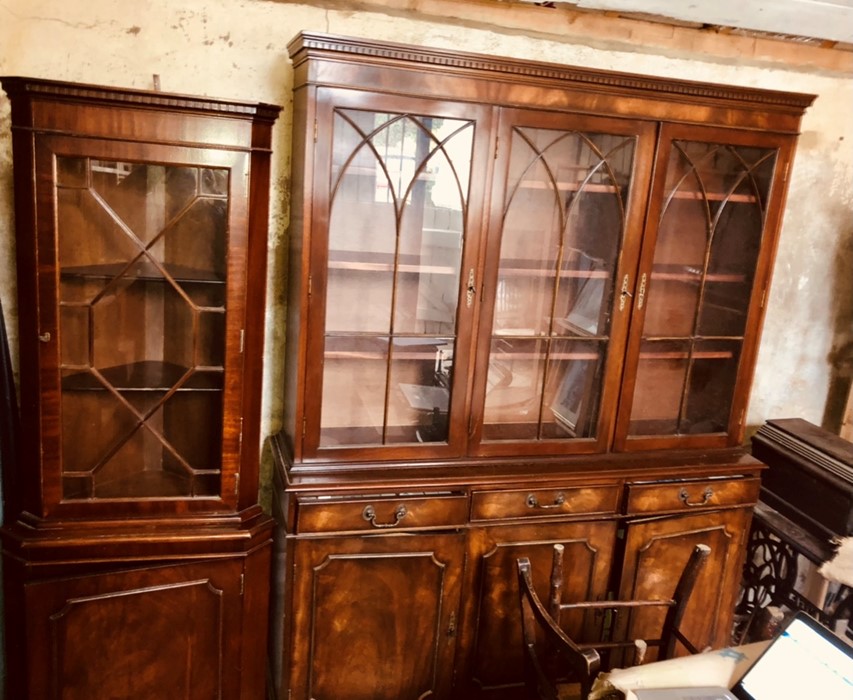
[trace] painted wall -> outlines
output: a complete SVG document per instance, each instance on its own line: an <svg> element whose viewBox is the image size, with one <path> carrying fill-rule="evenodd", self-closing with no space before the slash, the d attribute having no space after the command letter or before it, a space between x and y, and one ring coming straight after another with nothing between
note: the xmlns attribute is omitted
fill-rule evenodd
<svg viewBox="0 0 853 700"><path fill-rule="evenodd" d="M157 73L164 91L273 102L286 107L275 130L270 232L267 353L262 434L267 435L278 429L281 337L288 205L291 71L285 45L299 30L320 31L530 59L697 80L814 93L820 96L804 118L802 138L790 177L790 192L747 423L756 426L771 417L798 416L830 426L840 420L840 406L832 406L836 384L832 361L835 348L853 338L853 75L744 59L737 64L703 54L689 55L637 45L637 36L615 35L611 41L569 41L542 34L532 37L496 27L489 29L488 12L474 24L421 18L413 12L366 12L363 3L341 1L319 3L255 0L149 0L131 3L120 0L0 0L0 75L19 75L150 89ZM0 294L14 348L16 341L17 304L15 289L9 103L0 93Z"/></svg>

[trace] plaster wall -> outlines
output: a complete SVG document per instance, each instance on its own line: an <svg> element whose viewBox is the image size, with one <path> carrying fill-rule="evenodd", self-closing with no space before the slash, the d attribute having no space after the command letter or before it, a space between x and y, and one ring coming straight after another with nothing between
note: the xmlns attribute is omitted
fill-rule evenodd
<svg viewBox="0 0 853 700"><path fill-rule="evenodd" d="M129 3L119 0L0 0L0 75L19 75L138 88L151 88L156 73L164 91L272 102L286 107L275 129L269 241L267 332L262 435L276 432L280 418L279 394L284 306L284 284L289 188L292 74L285 44L301 29L599 68L765 88L815 93L819 96L803 121L803 133L790 177L790 191L747 421L755 427L768 418L798 416L829 427L840 420L840 406L832 407L837 384L833 361L835 349L853 338L853 74L780 61L770 64L748 56L738 60L702 53L641 46L642 36L620 34L607 41L586 41L576 34L523 34L489 22L488 3L472 0L459 3L483 9L476 23L411 11L382 12L378 2L299 2L260 0L151 0ZM9 102L0 91L0 295L15 354L18 306L15 283ZM791 42L789 50L794 57L799 47ZM699 45L712 41L705 35Z"/></svg>

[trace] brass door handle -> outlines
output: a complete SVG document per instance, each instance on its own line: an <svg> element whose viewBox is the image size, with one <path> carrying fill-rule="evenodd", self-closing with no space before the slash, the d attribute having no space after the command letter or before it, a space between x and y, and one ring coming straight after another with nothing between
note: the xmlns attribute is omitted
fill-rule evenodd
<svg viewBox="0 0 853 700"><path fill-rule="evenodd" d="M620 311L624 310L626 303L626 298L632 298L633 294L629 290L629 283L630 279L628 274L626 274L623 279L620 293L619 308Z"/></svg>
<svg viewBox="0 0 853 700"><path fill-rule="evenodd" d="M647 273L644 272L641 277L640 281L638 297L638 310L643 308L646 292L647 278Z"/></svg>

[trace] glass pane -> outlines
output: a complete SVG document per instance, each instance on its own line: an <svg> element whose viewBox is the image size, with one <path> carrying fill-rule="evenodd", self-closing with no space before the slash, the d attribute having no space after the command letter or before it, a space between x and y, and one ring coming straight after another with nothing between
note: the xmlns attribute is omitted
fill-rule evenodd
<svg viewBox="0 0 853 700"><path fill-rule="evenodd" d="M140 247L122 228L120 223L96 200L90 190L63 188L57 191L57 218L60 229L57 243L62 272L71 275L81 272L89 273L90 277L96 273L101 273L101 287L106 284L107 278L137 260L141 252ZM75 268L88 268L83 271Z"/></svg>
<svg viewBox="0 0 853 700"><path fill-rule="evenodd" d="M321 415L321 446L446 442L462 252L473 142L473 123L455 119L343 109L335 111L330 196L328 283L326 293L326 357Z"/></svg>
<svg viewBox="0 0 853 700"><path fill-rule="evenodd" d="M378 151L370 139L375 123L384 124L390 119L389 115L366 112L336 112L329 231L329 274L326 305L326 328L328 332L369 332L385 334L390 333L397 237L397 214L393 198L389 194L389 174ZM399 132L399 124L393 121L390 127Z"/></svg>
<svg viewBox="0 0 853 700"><path fill-rule="evenodd" d="M423 333L452 333L455 329L459 283L464 207L473 130L454 120L424 119L417 121L421 128L412 136L417 148L416 157L420 165L410 186L407 204L402 213L394 327L396 332ZM454 162L465 166L464 182L454 174ZM428 134L441 141L437 143L431 140Z"/></svg>
<svg viewBox="0 0 853 700"><path fill-rule="evenodd" d="M161 237L162 248L151 249L171 275L180 282L198 279L208 281L224 281L226 273L227 219L227 200L209 197L199 197L169 221Z"/></svg>
<svg viewBox="0 0 853 700"><path fill-rule="evenodd" d="M708 340L695 343L690 370L684 414L679 433L710 433L727 431L731 403L741 347L741 342L724 340Z"/></svg>
<svg viewBox="0 0 853 700"><path fill-rule="evenodd" d="M436 370L437 349L448 349L452 340L448 338L441 339L409 338L396 337L393 344L391 363L390 386L395 388L389 399L389 412L387 432L385 442L446 442L448 435L448 414L450 394L449 387L437 381Z"/></svg>
<svg viewBox="0 0 853 700"><path fill-rule="evenodd" d="M485 403L483 437L488 440L507 439L535 440L538 436L546 362L546 341L541 339L519 338L497 338L492 341L488 371Z"/></svg>
<svg viewBox="0 0 853 700"><path fill-rule="evenodd" d="M542 419L543 427L543 437L552 438L583 437L593 436L598 417L599 381L604 361L605 344L601 341L556 341L552 343L553 350L549 360L549 377Z"/></svg>
<svg viewBox="0 0 853 700"><path fill-rule="evenodd" d="M644 341L641 347L640 359L635 386L630 428L631 434L644 435L674 434L678 432L679 418L682 409L681 404L687 375L689 352L689 341Z"/></svg>
<svg viewBox="0 0 853 700"><path fill-rule="evenodd" d="M385 415L385 398L387 394L387 375L389 351L388 337L331 336L327 338L324 358L320 444L324 446L338 446L372 444L382 444Z"/></svg>
<svg viewBox="0 0 853 700"><path fill-rule="evenodd" d="M775 163L776 150L693 142L673 141L652 270L646 294L647 309L643 332L644 339L632 409L631 434L645 435L712 433L726 431L763 230L766 204ZM658 393L653 402L644 396L649 391Z"/></svg>
<svg viewBox="0 0 853 700"><path fill-rule="evenodd" d="M483 435L486 440L545 439L595 437L597 410L588 400L600 393L601 368L609 336L615 271L624 235L627 202L636 138L632 137L524 127L513 128L501 238L501 255L494 312L490 364ZM511 356L514 376L524 363L525 401L518 405L510 398L507 386L495 392L493 376L502 374ZM565 401L570 388L573 400L583 398L583 420L568 409L554 410L556 396L562 390ZM595 338L591 343L567 342L571 338ZM523 340L530 335L538 339L534 342ZM517 377L511 389L519 388Z"/></svg>
<svg viewBox="0 0 853 700"><path fill-rule="evenodd" d="M214 495L218 492L221 451L227 225L228 171L61 157L57 159L58 244L60 275L60 344L62 351L62 407L63 481L65 498L123 498Z"/></svg>
<svg viewBox="0 0 853 700"><path fill-rule="evenodd" d="M485 403L484 438L488 440L526 440L586 437L593 435L598 415L598 381L604 358L604 343L600 341L573 340L513 339L502 338L494 341L491 350Z"/></svg>
<svg viewBox="0 0 853 700"><path fill-rule="evenodd" d="M746 318L762 237L765 201L768 194L775 160L773 152L755 149L738 149L737 153L749 167L740 167L740 162L733 163L732 168L741 176L730 188L730 195L722 202L718 212L709 259L705 292L699 318L699 334L705 336L742 336L745 330Z"/></svg>
<svg viewBox="0 0 853 700"><path fill-rule="evenodd" d="M61 339L61 361L64 366L73 366L86 367L89 358L88 354L89 348L88 338L89 326L89 305L74 305L68 304L60 308L60 327L64 329Z"/></svg>

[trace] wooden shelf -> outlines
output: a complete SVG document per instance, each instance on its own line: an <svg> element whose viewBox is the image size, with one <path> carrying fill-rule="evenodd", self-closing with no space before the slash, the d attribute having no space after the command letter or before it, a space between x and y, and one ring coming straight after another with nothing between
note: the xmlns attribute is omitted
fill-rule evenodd
<svg viewBox="0 0 853 700"><path fill-rule="evenodd" d="M398 272L417 274L434 274L459 275L459 268L450 265L422 264L418 256L399 256L395 269L393 255L386 253L360 254L353 252L332 251L327 266L329 270L344 270L360 272ZM555 274L553 267L543 267L541 261L519 261L511 261L509 266L505 264L500 268L500 275L504 277L542 277L553 278ZM556 273L560 278L599 279L606 279L611 276L609 271L600 269L592 270L564 269Z"/></svg>
<svg viewBox="0 0 853 700"><path fill-rule="evenodd" d="M353 262L336 261L328 263L328 270L345 270L363 272L393 272L395 269L392 264L375 262ZM396 272L419 274L424 274L428 273L435 274L458 275L458 268L451 266L425 265L415 264L400 264L396 267Z"/></svg>
<svg viewBox="0 0 853 700"><path fill-rule="evenodd" d="M708 434L725 434L725 426L715 426L711 428L701 423L694 425L684 418L677 427L673 427L678 423L676 418L670 419L649 419L631 420L628 433L632 437L641 437L675 435Z"/></svg>
<svg viewBox="0 0 853 700"><path fill-rule="evenodd" d="M741 283L746 281L746 275L737 273L708 273L703 276L701 269L689 266L674 265L668 266L657 266L653 268L651 275L652 280L670 280L675 281L698 282L702 281L709 282L734 283Z"/></svg>
<svg viewBox="0 0 853 700"><path fill-rule="evenodd" d="M731 194L724 192L677 191L672 194L672 199L680 200L709 201L725 201L733 203L753 203L757 201L755 195L741 194ZM597 184L586 184L581 191L580 182L561 182L557 181L557 190L561 192L574 192L583 191L584 193L609 194L615 193L620 189L613 185ZM530 180L521 182L518 189L533 190L552 190L554 185L549 181Z"/></svg>
<svg viewBox="0 0 853 700"><path fill-rule="evenodd" d="M730 351L705 351L695 352L691 354L687 352L674 351L670 352L663 351L659 352L640 352L640 360L656 360L685 359L689 357L693 359L730 359L735 355Z"/></svg>
<svg viewBox="0 0 853 700"><path fill-rule="evenodd" d="M726 201L732 203L754 203L757 201L755 195L733 194L729 194L722 192L708 192L704 193L696 191L677 191L672 195L672 199L682 200L715 201Z"/></svg>
<svg viewBox="0 0 853 700"><path fill-rule="evenodd" d="M107 499L124 499L178 497L215 497L218 487L219 470L206 470L197 472L193 475L151 470L139 472L107 481L98 481L98 474L70 472L63 473L63 478L69 489L68 499L92 498ZM81 484L75 488L74 483Z"/></svg>
<svg viewBox="0 0 853 700"><path fill-rule="evenodd" d="M400 255L396 257L396 267L394 254L390 253L329 250L328 270L345 270L367 272L393 272L395 268L398 272L421 274L430 273L434 274L459 275L459 268L453 265L422 264L420 255Z"/></svg>
<svg viewBox="0 0 853 700"><path fill-rule="evenodd" d="M544 352L518 352L504 351L499 354L493 356L493 360L499 360L503 362L508 362L526 360L543 360L547 357L550 360L571 360L594 361L599 359L599 353L578 351L576 352L553 352L549 354Z"/></svg>
<svg viewBox="0 0 853 700"><path fill-rule="evenodd" d="M127 279L137 279L146 281L163 282L168 281L152 262L138 261L122 274L126 267L127 263L116 263L96 265L67 267L61 268L60 272L61 278L78 278L113 279L121 275ZM199 282L209 284L224 284L224 278L217 277L215 272L190 267L170 264L163 264L164 269L178 282Z"/></svg>
<svg viewBox="0 0 853 700"><path fill-rule="evenodd" d="M513 267L501 266L500 271L500 277L545 277L552 279L556 276L562 278L605 279L610 277L610 272L603 270L576 270L568 269L555 272L553 268Z"/></svg>
<svg viewBox="0 0 853 700"><path fill-rule="evenodd" d="M323 354L326 359L335 359L360 360L387 361L387 353L353 350L354 351L339 350L337 351L328 351ZM425 360L434 361L436 356L434 352L430 353L420 352L415 353L406 353L402 356L398 354L394 356L399 360L401 359L410 360Z"/></svg>
<svg viewBox="0 0 853 700"><path fill-rule="evenodd" d="M112 387L119 391L169 391L189 369L176 364L165 362L146 361L100 369L99 372ZM205 367L196 369L190 377L177 391L223 391L223 369L219 367ZM105 387L92 372L84 368L65 366L64 370L82 370L66 376L62 380L62 391L107 391Z"/></svg>
<svg viewBox="0 0 853 700"><path fill-rule="evenodd" d="M557 190L561 192L575 192L582 191L585 193L595 193L597 194L606 193L610 194L618 192L619 188L613 185L609 185L593 183L586 184L581 188L581 182L574 181L570 182L563 182L557 181ZM549 181L533 180L526 180L519 183L519 189L542 190L553 190L553 184Z"/></svg>

